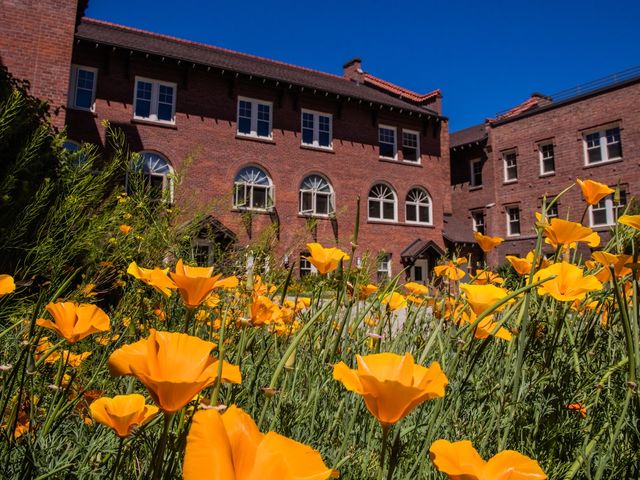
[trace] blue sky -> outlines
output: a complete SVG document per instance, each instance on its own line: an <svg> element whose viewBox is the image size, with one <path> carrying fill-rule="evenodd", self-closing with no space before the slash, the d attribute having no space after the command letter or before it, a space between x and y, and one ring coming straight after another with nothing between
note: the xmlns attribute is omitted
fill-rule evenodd
<svg viewBox="0 0 640 480"><path fill-rule="evenodd" d="M279 60L340 75L344 62L356 56L362 57L365 71L421 93L438 88L442 89L444 114L449 116L451 132L477 123L523 101L534 91L549 94L640 64L640 0L580 1L533 1L527 0L493 1L446 0L402 1L327 0L311 2L285 0L271 3L266 1L142 0L89 0L88 16Z"/></svg>

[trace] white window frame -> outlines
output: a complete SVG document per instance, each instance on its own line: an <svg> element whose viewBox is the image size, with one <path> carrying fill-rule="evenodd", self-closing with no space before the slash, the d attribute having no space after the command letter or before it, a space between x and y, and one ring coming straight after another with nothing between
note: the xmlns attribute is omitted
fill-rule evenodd
<svg viewBox="0 0 640 480"><path fill-rule="evenodd" d="M397 195L395 191L391 186L386 183L382 182L377 182L369 188L367 199L367 215L368 221L377 222L394 222L394 223L398 221L398 199ZM394 218L390 219L384 218L384 212L383 203L390 203L390 200L386 199L374 198L371 197L371 191L378 186L383 186L389 189L393 196ZM380 217L370 217L369 204L372 200L380 203Z"/></svg>
<svg viewBox="0 0 640 480"><path fill-rule="evenodd" d="M273 102L269 101L246 97L238 96L236 107L236 135L243 137L267 139L273 139ZM250 133L240 132L239 128L240 122L240 102L242 101L247 102L252 104L251 111L251 118ZM258 135L258 105L269 106L269 134L266 136Z"/></svg>
<svg viewBox="0 0 640 480"><path fill-rule="evenodd" d="M301 145L328 150L333 150L333 115L328 113L306 109L301 109L300 123L300 137ZM311 143L305 143L303 135L304 123L304 114L312 115L313 119L313 139ZM319 139L320 135L320 117L327 117L329 120L329 145L320 145Z"/></svg>
<svg viewBox="0 0 640 480"><path fill-rule="evenodd" d="M300 278L309 275L313 275L317 273L317 269L306 257L310 256L310 252L301 252L299 259L299 274Z"/></svg>
<svg viewBox="0 0 640 480"><path fill-rule="evenodd" d="M315 173L304 176L299 189L299 214L304 216L321 217L326 218L335 214L335 192L329 180L323 175ZM318 190L316 185L312 188L302 188L305 182L308 178L314 176L318 177L323 180L329 188L329 192L325 192ZM317 210L317 199L318 195L327 196L327 199L329 207L329 213L319 213ZM311 209L307 210L303 210L303 195L308 192L311 196Z"/></svg>
<svg viewBox="0 0 640 480"><path fill-rule="evenodd" d="M504 183L510 183L518 181L517 156L517 150L513 149L506 151L502 152L503 167L504 175ZM513 178L509 178L508 174L510 166L508 166L507 159L509 155L514 155L514 159L515 177Z"/></svg>
<svg viewBox="0 0 640 480"><path fill-rule="evenodd" d="M134 84L133 115L133 119L162 124L175 125L176 115L177 83L163 81L140 76L136 76ZM152 87L150 105L150 110L149 117L145 117L136 115L137 102L138 98L138 82L152 83ZM163 120L158 118L159 100L159 86L173 87L171 120Z"/></svg>
<svg viewBox="0 0 640 480"><path fill-rule="evenodd" d="M552 205L548 205L547 207L546 214L547 220L550 220L554 218L559 218L559 211L558 204L557 202Z"/></svg>
<svg viewBox="0 0 640 480"><path fill-rule="evenodd" d="M378 143L379 157L380 159L391 160L397 161L398 157L398 143L397 128L389 125L379 124L378 127ZM387 144L390 142L381 142L380 138L381 130L385 129L393 131L394 140L393 147L393 156L391 157L381 155L380 150L380 144L383 143Z"/></svg>
<svg viewBox="0 0 640 480"><path fill-rule="evenodd" d="M555 174L556 170L556 160L555 145L552 140L538 143L538 149L540 172L540 176L546 176ZM553 158L553 170L547 171L545 170L544 161L549 158ZM546 146L551 146L553 153L552 157L544 157L544 147L548 147Z"/></svg>
<svg viewBox="0 0 640 480"><path fill-rule="evenodd" d="M506 216L507 236L512 237L517 237L521 235L522 227L521 222L520 207L516 205L515 207L514 205L505 207L506 212ZM516 211L517 213L518 233L513 233L511 225L512 225L511 212Z"/></svg>
<svg viewBox="0 0 640 480"><path fill-rule="evenodd" d="M169 159L163 154L157 151L151 150L143 150L138 153L140 157L136 168L140 167L138 171L132 172L127 171L125 178L125 190L129 192L129 176L131 172L152 178L162 178L162 196L164 197L166 191L168 195L166 198L169 204L173 204L174 200L174 184L173 180L175 173L175 171ZM159 157L159 159L166 163L168 170L166 173L149 172L150 171L145 172L146 161L144 157L146 153Z"/></svg>
<svg viewBox="0 0 640 480"><path fill-rule="evenodd" d="M482 160L481 158L477 158L475 159L471 159L470 162L470 187L474 188L483 186L482 177ZM474 166L476 165L480 165L480 183L475 183Z"/></svg>
<svg viewBox="0 0 640 480"><path fill-rule="evenodd" d="M96 91L98 72L97 68L81 65L73 64L71 68L68 101L68 107L72 109L95 112L95 103ZM77 95L78 70L83 70L92 72L94 75L93 80L92 91L91 106L88 108L76 105Z"/></svg>
<svg viewBox="0 0 640 480"><path fill-rule="evenodd" d="M479 232L478 226L482 226L482 234L486 234L486 216L484 211L481 210L471 211L472 224L473 232ZM482 222L478 222L478 216L481 216Z"/></svg>
<svg viewBox="0 0 640 480"><path fill-rule="evenodd" d="M232 201L234 209L239 210L261 212L271 212L275 207L275 187L271 178L267 172L261 167L254 165L246 165L239 169L234 179L234 185ZM241 172L248 168L254 168L262 172L267 180L269 184L250 183L237 180ZM267 204L265 208L253 206L254 188L265 188L266 202ZM248 200L248 204L238 202L238 191L243 190L242 198Z"/></svg>
<svg viewBox="0 0 640 480"><path fill-rule="evenodd" d="M613 202L615 192L605 197L597 204L593 206L589 206L589 224L591 228L604 227L609 227L615 225L618 217L618 213L622 214L627 205L627 195L626 190L621 190L620 195L621 199L624 197L625 202L617 206ZM594 206L598 210L605 210L606 222L595 224L593 214Z"/></svg>
<svg viewBox="0 0 640 480"><path fill-rule="evenodd" d="M418 131L407 129L402 129L402 139L403 157L403 161L412 164L421 164L421 155L420 134ZM414 135L416 139L416 147L415 145L416 153L416 160L409 160L404 157L405 138L405 134Z"/></svg>
<svg viewBox="0 0 640 480"><path fill-rule="evenodd" d="M381 254L378 255L377 260L376 275L379 282L382 277L387 278L391 278L392 274L392 270L391 255L387 253Z"/></svg>
<svg viewBox="0 0 640 480"><path fill-rule="evenodd" d="M608 154L607 131L616 128L619 130L619 138L618 142L622 153L622 129L619 124L616 123L587 130L582 132L584 159L584 166L591 166L604 164L622 159L624 155L624 153L620 156L610 158ZM587 136L598 133L599 139L599 145L601 160L593 162L589 162L589 152Z"/></svg>
<svg viewBox="0 0 640 480"><path fill-rule="evenodd" d="M405 197L405 222L409 224L424 225L433 226L433 203L432 199L430 195L426 189L422 187L412 187L407 194L407 197ZM414 191L414 190L418 190L425 194L427 199L428 203L423 202L409 201L408 198L410 193ZM429 221L427 222L420 221L420 210L419 212L421 206L427 206L429 213ZM409 205L415 206L416 210L416 220L408 220L407 209Z"/></svg>

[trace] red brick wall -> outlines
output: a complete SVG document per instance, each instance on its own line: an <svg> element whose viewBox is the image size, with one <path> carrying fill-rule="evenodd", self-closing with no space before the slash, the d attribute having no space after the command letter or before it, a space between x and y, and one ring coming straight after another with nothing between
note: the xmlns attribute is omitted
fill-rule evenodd
<svg viewBox="0 0 640 480"><path fill-rule="evenodd" d="M64 125L65 114L64 109L66 102L77 7L77 0L0 0L0 63L6 66L15 77L30 81L32 95L50 101L52 109L52 121L57 126Z"/></svg>
<svg viewBox="0 0 640 480"><path fill-rule="evenodd" d="M640 83L636 83L586 98L535 114L497 125L489 130L490 153L484 172L484 188L456 196L456 190L463 192L468 191L468 181L454 186L454 206L458 215L465 215L472 209L487 202L495 202L496 206L487 210L487 233L503 237L507 240L489 256L490 263L502 263L506 254L524 254L535 246L534 211L540 211L543 195L556 195L566 187L575 183L576 178L596 180L614 187L619 182L625 186L629 198L640 194ZM583 139L583 131L608 124L617 124L621 129L623 160L611 163L585 166ZM586 208L577 185L559 200L559 217L579 222ZM544 139L553 139L555 154L555 174L541 177L537 144ZM504 183L502 152L513 148L517 149L518 181L511 183ZM520 237L507 238L506 219L506 205L520 205L521 231ZM595 228L602 233L603 241L608 238L608 227ZM463 160L455 161L455 168L462 168Z"/></svg>
<svg viewBox="0 0 640 480"><path fill-rule="evenodd" d="M376 254L380 251L391 252L394 274L400 271L400 252L415 239L433 240L442 246L442 215L450 204L448 138L446 123L436 131L433 121L424 124L415 117L372 109L355 101L343 103L341 109L335 98L239 79L230 84L232 76L188 67L188 73L173 62L154 62L135 55L129 60L129 52L114 52L80 44L74 51L74 63L99 68L95 114L69 110L67 118L70 138L104 143L104 129L99 121L106 119L125 128L135 149L155 150L165 155L184 177L177 200L183 208L204 210L217 218L238 235L241 243L252 242L273 220L268 214L254 214L251 239L242 223L240 213L232 211L232 191L234 176L243 165L256 164L268 172L276 188L276 211L281 223L278 253L291 255L294 260L306 243L316 240L326 245L337 245L348 251L355 222L356 195L362 196L358 257L366 250ZM132 105L135 75L178 83L175 129L132 122ZM333 225L329 219L318 219L316 237L307 230L308 220L298 215L299 185L308 173L323 173L335 189L337 218ZM273 143L236 138L236 109L237 95L273 101ZM379 160L377 146L377 122L395 126L400 139L402 127L421 132L421 166ZM300 146L301 107L333 114L333 152L310 150ZM367 196L369 188L378 181L388 182L398 194L398 223L367 223ZM404 223L404 198L413 186L424 186L433 197L433 227L412 226ZM186 160L191 154L194 160L187 166Z"/></svg>

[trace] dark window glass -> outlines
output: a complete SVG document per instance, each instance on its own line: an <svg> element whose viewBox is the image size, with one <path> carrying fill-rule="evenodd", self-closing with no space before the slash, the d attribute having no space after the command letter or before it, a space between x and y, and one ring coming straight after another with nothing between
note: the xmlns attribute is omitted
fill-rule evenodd
<svg viewBox="0 0 640 480"><path fill-rule="evenodd" d="M316 197L316 213L321 214L325 214L325 215L329 213L329 197L326 195L321 194L317 194Z"/></svg>
<svg viewBox="0 0 640 480"><path fill-rule="evenodd" d="M308 212L312 211L312 193L310 192L302 192L302 206L301 210L304 212Z"/></svg>
<svg viewBox="0 0 640 480"><path fill-rule="evenodd" d="M252 208L267 208L267 192L266 188L254 186L253 189L253 201Z"/></svg>
<svg viewBox="0 0 640 480"><path fill-rule="evenodd" d="M239 105L238 132L245 134L251 134L251 120L252 104L246 101L240 100Z"/></svg>
<svg viewBox="0 0 640 480"><path fill-rule="evenodd" d="M419 221L425 223L430 223L430 211L429 207L420 205L419 210L420 217Z"/></svg>
<svg viewBox="0 0 640 480"><path fill-rule="evenodd" d="M380 201L370 200L369 203L369 218L380 218L381 214L380 213Z"/></svg>
<svg viewBox="0 0 640 480"><path fill-rule="evenodd" d="M416 214L416 205L407 204L406 207L406 220L409 221L417 221Z"/></svg>
<svg viewBox="0 0 640 480"><path fill-rule="evenodd" d="M383 218L389 220L394 220L395 214L395 212L394 203L384 202L383 207Z"/></svg>

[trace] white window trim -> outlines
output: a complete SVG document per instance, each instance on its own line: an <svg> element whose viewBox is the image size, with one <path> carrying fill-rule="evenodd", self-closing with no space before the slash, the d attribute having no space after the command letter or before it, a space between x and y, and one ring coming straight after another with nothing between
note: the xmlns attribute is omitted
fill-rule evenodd
<svg viewBox="0 0 640 480"><path fill-rule="evenodd" d="M330 182L323 176L319 175L326 181L330 189L330 192L319 192L315 190L299 188L299 205L298 214L307 217L329 218L335 215L336 210L335 205L335 192ZM327 196L328 198L330 210L327 214L317 212L317 198L318 194ZM312 206L311 210L302 210L302 199L303 193L310 193L312 197ZM303 179L303 181L308 177L306 175Z"/></svg>
<svg viewBox="0 0 640 480"><path fill-rule="evenodd" d="M392 259L390 254L385 254L380 256L383 258L378 258L377 261L376 272L378 278L381 273L386 273L387 278L392 278ZM384 259L386 259L385 263L387 268L386 269L380 269L380 265Z"/></svg>
<svg viewBox="0 0 640 480"><path fill-rule="evenodd" d="M81 65L73 64L71 70L68 99L68 107L72 109L86 111L95 112L95 103L96 91L98 72L97 68ZM76 105L77 86L78 70L84 70L93 72L94 76L92 90L92 94L91 107L89 108L81 107Z"/></svg>
<svg viewBox="0 0 640 480"><path fill-rule="evenodd" d="M418 189L424 192L427 196L429 203L427 204L424 203L410 202L405 199L405 223L414 225L433 226L433 203L432 199L430 195L425 188L421 187L413 187L408 191L410 192L415 189ZM429 222L423 222L419 220L419 207L421 204L423 206L428 205L429 211ZM407 219L407 214L406 209L407 205L412 205L416 206L416 216L417 220L413 221Z"/></svg>
<svg viewBox="0 0 640 480"><path fill-rule="evenodd" d="M133 117L136 120L161 124L175 125L176 115L177 83L163 81L140 76L136 76L134 84ZM149 118L136 115L137 95L138 90L137 85L139 81L150 83L152 84L151 101ZM171 87L173 88L172 105L172 120L161 120L157 118L159 102L159 85Z"/></svg>
<svg viewBox="0 0 640 480"><path fill-rule="evenodd" d="M383 124L378 124L378 150L380 150L380 129L382 128L392 130L394 131L394 143L393 150L394 154L393 157L389 157L383 156L379 154L380 159L398 161L398 140L397 129L396 127Z"/></svg>
<svg viewBox="0 0 640 480"><path fill-rule="evenodd" d="M471 159L470 162L470 181L469 183L471 188L481 187L483 185L482 180L480 184L476 184L474 181L474 164L478 164L482 165L482 160L481 158L477 158L475 159ZM482 176L482 170L481 172L481 178Z"/></svg>
<svg viewBox="0 0 640 480"><path fill-rule="evenodd" d="M620 131L620 144L622 144L622 129L619 123L610 124L589 129L581 132L582 136L583 150L584 165L589 167L594 166L601 165L621 160L624 156L609 158L608 156L608 152L606 140L606 130L614 128L618 128ZM588 159L587 136L594 133L598 133L600 138L600 144L601 160L597 162L589 162Z"/></svg>
<svg viewBox="0 0 640 480"><path fill-rule="evenodd" d="M395 190L391 186L384 182L377 182L370 187L368 192L367 199L367 219L369 222L390 223L398 223L398 196ZM369 195L375 185L383 185L390 189L394 197L394 219L387 219L383 218L383 211L382 204L386 202L384 200L376 199L375 200L381 203L381 211L380 209L381 217L379 218L369 216L369 201L372 199Z"/></svg>
<svg viewBox="0 0 640 480"><path fill-rule="evenodd" d="M606 223L602 224L595 224L593 217L593 206L589 205L589 225L591 228L606 227L610 227L615 225L617 221L615 207L613 200L614 193L603 198L605 205ZM622 209L626 208L626 203L616 207Z"/></svg>
<svg viewBox="0 0 640 480"><path fill-rule="evenodd" d="M307 259L303 257L311 256L309 252L304 252L300 254L299 274L301 278L306 275L313 275L317 274L317 268ZM302 261L304 260L308 263L309 267L310 268L302 268ZM307 272L305 275L301 275L303 270Z"/></svg>
<svg viewBox="0 0 640 480"><path fill-rule="evenodd" d="M270 101L257 99L248 97L238 96L236 106L236 135L242 137L266 139L273 140L273 102ZM252 104L251 115L251 128L250 133L244 133L239 131L240 109L240 101L248 102ZM258 130L257 126L258 122L258 105L260 104L269 106L269 136L262 136L258 135Z"/></svg>
<svg viewBox="0 0 640 480"><path fill-rule="evenodd" d="M521 212L519 206L512 206L514 205L505 207L506 215L506 225L507 229L506 229L508 237L520 237L522 229L521 218ZM520 233L515 234L511 232L511 228L510 213L511 210L518 210L518 221Z"/></svg>
<svg viewBox="0 0 640 480"><path fill-rule="evenodd" d="M514 149L510 150L501 152L502 157L503 169L503 175L504 183L513 183L518 181L517 160L517 150ZM508 178L507 160L507 156L513 153L516 157L516 177L512 179Z"/></svg>
<svg viewBox="0 0 640 480"><path fill-rule="evenodd" d="M540 175L541 177L546 176L554 175L556 172L555 167L556 161L556 152L555 145L553 141L546 141L542 142L539 142L537 146L538 148ZM553 153L554 169L551 171L544 171L544 167L543 146L551 145L553 148Z"/></svg>
<svg viewBox="0 0 640 480"><path fill-rule="evenodd" d="M333 114L307 109L301 109L300 122L301 120L300 129L300 137L301 145L316 148L328 150L333 150ZM323 146L319 144L319 116L329 117L329 146ZM313 139L312 143L304 143L302 132L303 130L303 119L304 113L313 115Z"/></svg>
<svg viewBox="0 0 640 480"><path fill-rule="evenodd" d="M484 212L480 210L476 210L471 212L472 224L472 228L474 232L478 232L478 223L476 220L476 215L478 214L482 216L483 220L483 221L482 225L485 232L486 232L486 216Z"/></svg>
<svg viewBox="0 0 640 480"><path fill-rule="evenodd" d="M169 171L168 173L163 175L161 174L145 173L141 170L135 173L152 177L162 177L163 179L162 193L164 198L165 191L168 193L167 198L169 204L172 205L174 202L174 184L173 180L175 175L175 171L171 163L164 154L153 150L143 150L138 152L142 158L143 153L149 153L157 155L161 157L166 161ZM125 191L128 192L129 186L129 178L130 172L127 170L125 177Z"/></svg>
<svg viewBox="0 0 640 480"><path fill-rule="evenodd" d="M418 131L407 129L402 129L402 146L404 149L404 132L416 136L416 161L410 160L405 160L403 152L403 161L412 164L417 165L421 164L421 155L420 134ZM396 155L397 157L397 152Z"/></svg>

